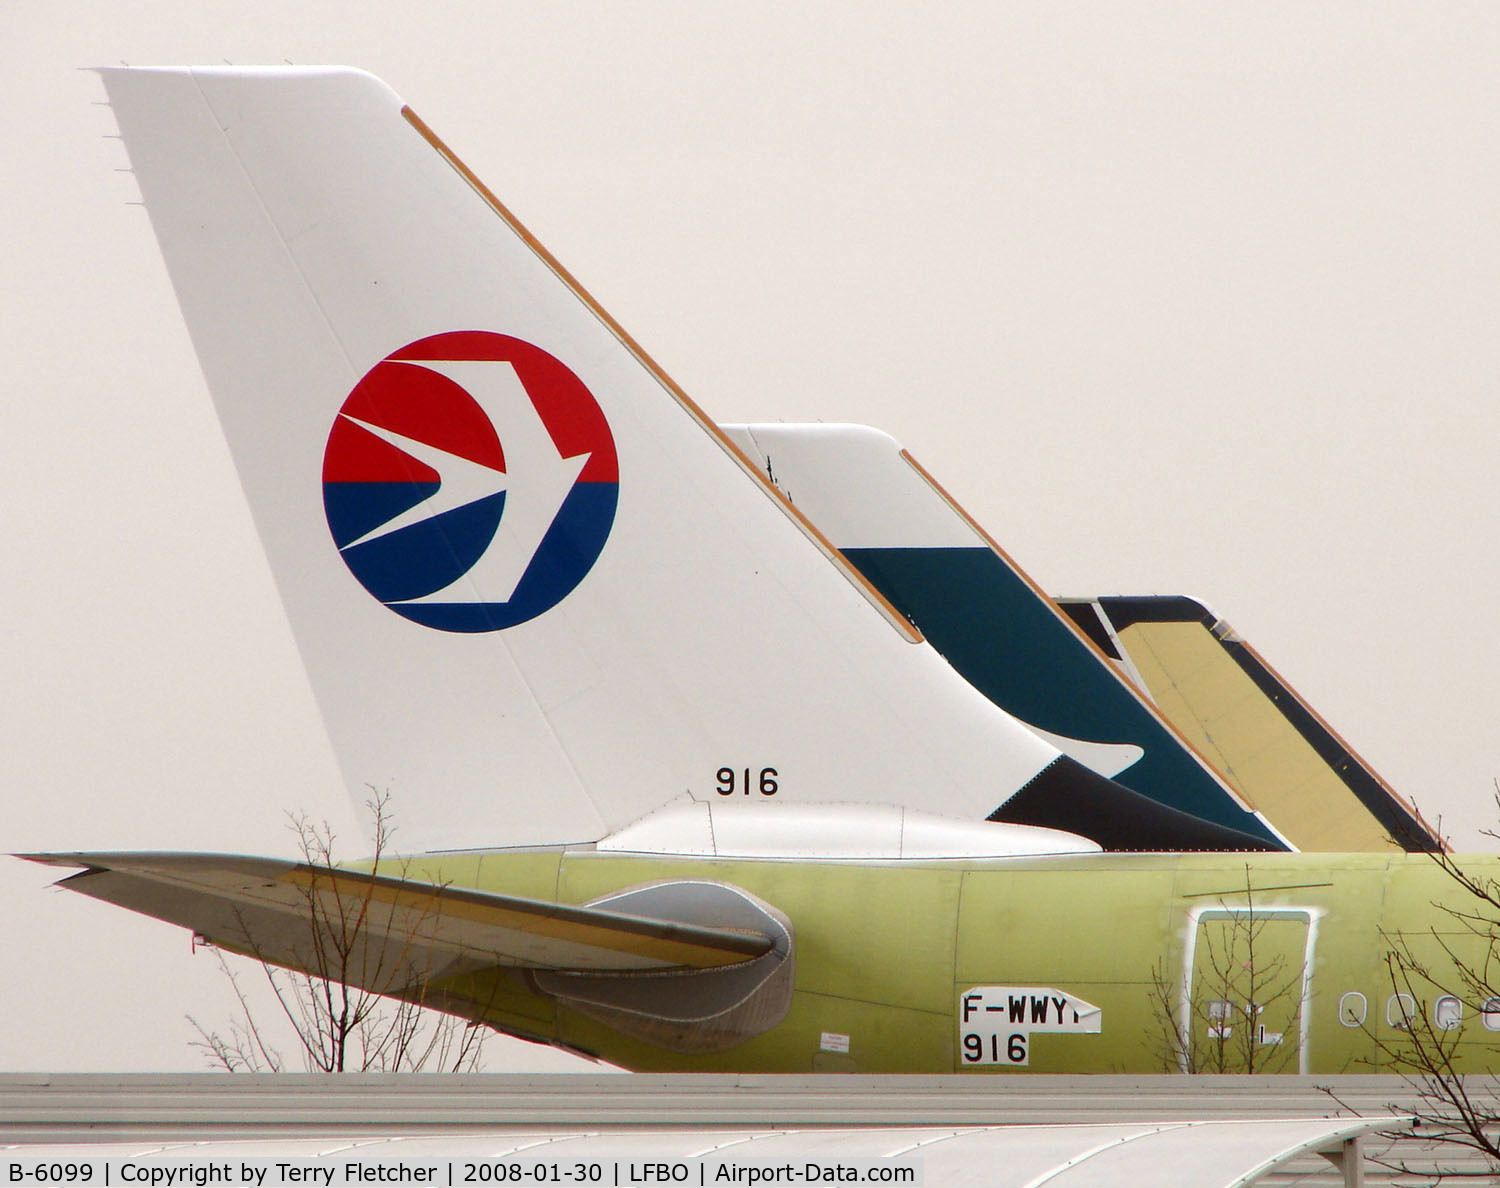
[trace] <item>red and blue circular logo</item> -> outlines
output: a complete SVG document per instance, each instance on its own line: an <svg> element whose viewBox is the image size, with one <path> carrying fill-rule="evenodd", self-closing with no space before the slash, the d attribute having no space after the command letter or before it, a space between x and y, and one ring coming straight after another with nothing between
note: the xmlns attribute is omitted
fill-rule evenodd
<svg viewBox="0 0 1500 1188"><path fill-rule="evenodd" d="M324 508L333 539L350 571L371 595L408 620L451 632L484 632L511 627L541 615L576 588L596 562L610 533L618 501L618 463L611 431L594 397L574 373L552 355L520 339L485 331L459 331L426 337L388 355L360 380L341 408L328 438L323 465Z"/></svg>

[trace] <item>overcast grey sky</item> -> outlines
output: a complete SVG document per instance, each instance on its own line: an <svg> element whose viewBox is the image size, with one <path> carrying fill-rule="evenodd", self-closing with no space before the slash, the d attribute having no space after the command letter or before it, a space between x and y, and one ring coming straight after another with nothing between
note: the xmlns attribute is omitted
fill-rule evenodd
<svg viewBox="0 0 1500 1188"><path fill-rule="evenodd" d="M283 810L304 809L356 834L324 739L136 190L91 64L341 62L384 76L712 416L722 420L851 420L892 431L1051 592L1194 593L1227 617L1397 788L1473 846L1500 769L1494 592L1500 588L1495 460L1500 378L1500 10L1490 4L1218 4L434 3L179 0L77 5L11 0L0 8L1 338L9 379L0 418L6 644L0 742L6 773L0 849L165 848L286 851ZM0 1069L194 1068L184 1011L222 1019L226 998L182 932L45 887L57 872L0 861L0 939L11 973L0 987ZM492 1067L556 1067L521 1045L497 1048Z"/></svg>

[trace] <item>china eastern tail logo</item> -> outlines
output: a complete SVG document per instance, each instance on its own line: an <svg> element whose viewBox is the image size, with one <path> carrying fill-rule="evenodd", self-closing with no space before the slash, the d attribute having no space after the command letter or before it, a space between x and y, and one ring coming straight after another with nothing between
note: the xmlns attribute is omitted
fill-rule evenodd
<svg viewBox="0 0 1500 1188"><path fill-rule="evenodd" d="M585 577L602 551L613 524L618 495L617 456L609 427L593 395L565 365L530 343L491 332L467 331L432 335L393 352L364 376L345 401L330 432L323 464L324 507L333 539L353 575L369 593L398 614L429 627L456 632L483 632L510 627L540 615L566 597Z"/></svg>

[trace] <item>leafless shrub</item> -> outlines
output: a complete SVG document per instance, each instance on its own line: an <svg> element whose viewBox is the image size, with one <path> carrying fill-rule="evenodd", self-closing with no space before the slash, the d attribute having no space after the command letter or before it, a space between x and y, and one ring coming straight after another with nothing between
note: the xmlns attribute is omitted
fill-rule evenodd
<svg viewBox="0 0 1500 1188"><path fill-rule="evenodd" d="M396 899L378 894L376 882L335 865L335 835L327 822L316 824L303 814L289 818L308 874L299 890L308 940L298 948L294 969L276 961L238 912L239 933L231 945L257 962L300 1049L301 1065L310 1072L472 1071L478 1068L488 1027L435 1010L431 1004L432 978L418 940L438 913L444 886L435 884ZM193 1042L214 1069L230 1072L281 1072L288 1062L270 1040L271 1024L253 1008L228 957L215 952L239 1010L223 1030L210 1029L189 1015L199 1038ZM388 858L393 829L389 792L373 793L366 803L373 824L374 846L367 873L408 878L409 861Z"/></svg>

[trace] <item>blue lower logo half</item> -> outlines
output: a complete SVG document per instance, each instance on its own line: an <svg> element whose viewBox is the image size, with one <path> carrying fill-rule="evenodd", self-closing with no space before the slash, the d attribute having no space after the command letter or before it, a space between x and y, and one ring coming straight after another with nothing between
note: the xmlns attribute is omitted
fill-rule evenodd
<svg viewBox="0 0 1500 1188"><path fill-rule="evenodd" d="M618 483L577 483L571 490L509 601L412 602L446 588L470 570L489 547L504 513L504 492L351 547L346 545L430 496L436 483L325 483L325 509L334 538L349 569L369 593L402 617L429 627L452 632L475 633L508 628L542 614L571 592L590 570L613 523L618 500Z"/></svg>
<svg viewBox="0 0 1500 1188"><path fill-rule="evenodd" d="M436 483L328 483L324 485L325 511L342 557L358 581L376 598L387 605L429 595L450 585L473 567L492 541L503 513L505 492L500 493L359 544L347 545L430 496L438 488Z"/></svg>

